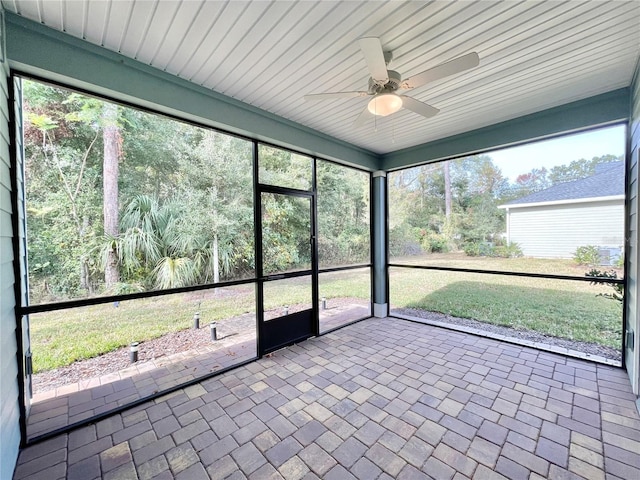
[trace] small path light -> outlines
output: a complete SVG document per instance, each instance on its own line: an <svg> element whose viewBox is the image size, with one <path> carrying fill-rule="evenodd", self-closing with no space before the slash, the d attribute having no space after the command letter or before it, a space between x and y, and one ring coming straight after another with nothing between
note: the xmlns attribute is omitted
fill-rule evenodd
<svg viewBox="0 0 640 480"><path fill-rule="evenodd" d="M138 360L138 356L139 342L132 342L130 345L130 350L129 355L130 359L130 363L136 363Z"/></svg>
<svg viewBox="0 0 640 480"><path fill-rule="evenodd" d="M322 310L326 310L327 308L327 306L326 297L322 297L321 302L321 306Z"/></svg>
<svg viewBox="0 0 640 480"><path fill-rule="evenodd" d="M288 315L289 313L289 306L287 305L284 306L283 315Z"/></svg>
<svg viewBox="0 0 640 480"><path fill-rule="evenodd" d="M198 312L196 312L193 317L193 329L199 329L200 327L200 313Z"/></svg>
<svg viewBox="0 0 640 480"><path fill-rule="evenodd" d="M210 325L210 329L211 339L213 341L217 341L217 324L216 322L212 322Z"/></svg>

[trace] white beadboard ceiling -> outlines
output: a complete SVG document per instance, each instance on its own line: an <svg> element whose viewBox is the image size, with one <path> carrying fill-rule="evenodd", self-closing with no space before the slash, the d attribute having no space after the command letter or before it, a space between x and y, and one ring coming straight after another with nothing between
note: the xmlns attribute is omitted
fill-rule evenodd
<svg viewBox="0 0 640 480"><path fill-rule="evenodd" d="M2 0L5 9L203 86L377 153L385 153L432 141L630 85L635 66L640 56L640 1L378 1L55 0ZM434 118L426 119L406 110L356 128L351 125L368 102L367 97L307 103L301 98L308 93L367 89L368 72L358 45L358 39L365 36L380 37L384 49L394 53L390 67L406 78L471 51L479 53L481 66L410 91L408 95L441 109Z"/></svg>

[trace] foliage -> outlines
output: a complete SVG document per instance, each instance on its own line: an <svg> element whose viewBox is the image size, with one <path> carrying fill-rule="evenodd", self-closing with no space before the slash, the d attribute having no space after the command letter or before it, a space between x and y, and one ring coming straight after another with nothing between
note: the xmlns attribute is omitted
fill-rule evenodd
<svg viewBox="0 0 640 480"><path fill-rule="evenodd" d="M504 258L515 258L523 256L523 252L518 243L514 242L509 242L508 244L496 246L494 249L494 253L492 256Z"/></svg>
<svg viewBox="0 0 640 480"><path fill-rule="evenodd" d="M591 245L585 245L577 248L574 253L573 258L575 262L581 265L597 265L600 263L600 259L599 250L597 246Z"/></svg>
<svg viewBox="0 0 640 480"><path fill-rule="evenodd" d="M598 165L621 161L623 160L623 156L615 156L610 154L597 157L593 157L591 160L581 159L572 161L567 165L560 165L552 168L549 175L549 180L553 186L556 184L588 177L596 173L596 168Z"/></svg>
<svg viewBox="0 0 640 480"><path fill-rule="evenodd" d="M419 254L423 251L432 252L444 252L460 248L469 243L494 241L504 227L504 213L497 208L501 198L508 188L508 183L489 156L482 155L447 161L450 185L446 186L445 163L425 165L392 173L389 177L389 234L391 255ZM446 198L448 190L451 195L451 211L447 213Z"/></svg>
<svg viewBox="0 0 640 480"><path fill-rule="evenodd" d="M445 253L451 250L449 241L446 235L437 233L427 232L426 230L422 229L420 233L421 237L421 243L422 249L426 252L430 252Z"/></svg>
<svg viewBox="0 0 640 480"><path fill-rule="evenodd" d="M606 282L595 282L595 281L590 284L595 285L602 284L611 287L614 291L611 293L600 293L599 296L601 296L622 302L624 298L624 285L620 283ZM610 279L617 279L617 273L615 270L605 271L601 271L597 269L593 269L585 274L588 277L592 277Z"/></svg>
<svg viewBox="0 0 640 480"><path fill-rule="evenodd" d="M489 242L469 242L463 245L463 249L466 255L473 257L480 257L478 256L490 257L511 258L522 257L523 253L519 245L515 242L510 242L504 245L495 245Z"/></svg>
<svg viewBox="0 0 640 480"><path fill-rule="evenodd" d="M111 108L102 100L24 79L25 153L30 302L37 303L98 295L177 287L255 276L253 172L253 145L248 141L126 107ZM322 266L370 261L368 174L327 162L317 161L318 247ZM309 208L276 195L265 202L264 265L266 272L309 265ZM260 144L260 180L265 183L309 189L312 170L312 158ZM118 130L117 203L109 203L118 210L117 230L104 232L103 189L103 128L116 125ZM117 262L117 281L109 289L105 282L105 270ZM106 119L106 110L118 115Z"/></svg>

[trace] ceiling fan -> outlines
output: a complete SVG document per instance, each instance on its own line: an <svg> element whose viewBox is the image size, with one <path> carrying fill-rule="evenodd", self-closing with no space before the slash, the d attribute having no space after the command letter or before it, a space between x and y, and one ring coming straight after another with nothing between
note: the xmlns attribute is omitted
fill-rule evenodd
<svg viewBox="0 0 640 480"><path fill-rule="evenodd" d="M373 37L359 38L359 44L365 58L370 75L367 91L352 91L311 94L303 96L306 101L323 100L330 100L338 98L372 97L367 106L355 121L354 126L358 127L374 116L386 116L398 111L403 107L426 118L434 117L440 110L436 108L406 95L398 95L398 91L413 89L448 76L456 74L479 65L479 55L474 52L461 56L432 68L407 79L403 79L398 72L386 69L392 58L391 52L384 52L379 38Z"/></svg>

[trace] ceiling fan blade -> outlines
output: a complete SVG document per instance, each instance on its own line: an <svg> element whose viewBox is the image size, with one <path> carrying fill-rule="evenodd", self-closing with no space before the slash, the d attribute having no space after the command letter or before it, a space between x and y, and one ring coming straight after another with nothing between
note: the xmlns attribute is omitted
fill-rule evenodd
<svg viewBox="0 0 640 480"><path fill-rule="evenodd" d="M439 113L439 109L417 100L411 97L400 95L403 102L403 107L426 118L432 117Z"/></svg>
<svg viewBox="0 0 640 480"><path fill-rule="evenodd" d="M402 82L400 86L401 89L410 89L419 87L426 84L448 76L456 74L468 69L473 68L479 65L479 56L475 51L444 63L407 79Z"/></svg>
<svg viewBox="0 0 640 480"><path fill-rule="evenodd" d="M350 91L346 92L334 92L313 94L309 94L304 96L304 100L308 101L321 100L328 100L340 98L350 98L363 97L369 95L367 91Z"/></svg>
<svg viewBox="0 0 640 480"><path fill-rule="evenodd" d="M380 85L384 85L389 81L384 54L379 38L373 37L367 37L359 39L359 44L365 58L371 77Z"/></svg>
<svg viewBox="0 0 640 480"><path fill-rule="evenodd" d="M363 126L366 122L368 120L374 116L370 113L367 106L366 105L362 112L354 122L353 125L355 128Z"/></svg>

